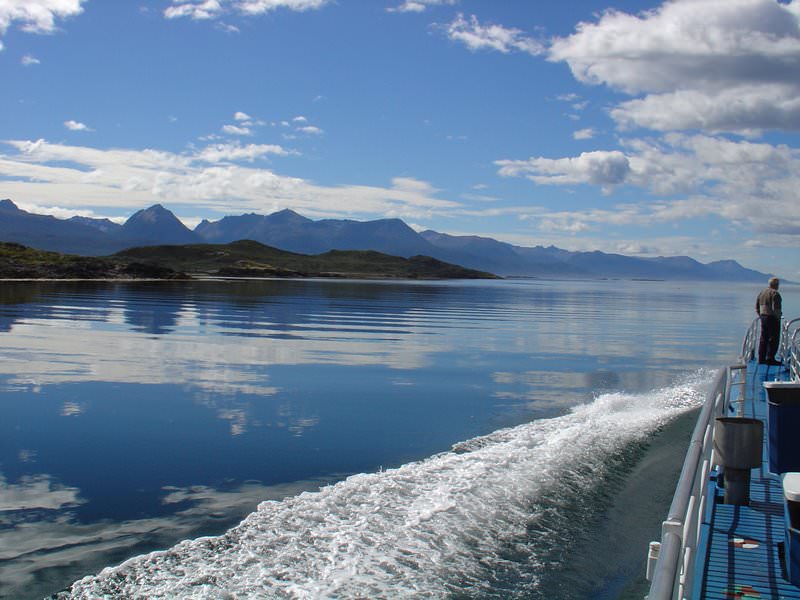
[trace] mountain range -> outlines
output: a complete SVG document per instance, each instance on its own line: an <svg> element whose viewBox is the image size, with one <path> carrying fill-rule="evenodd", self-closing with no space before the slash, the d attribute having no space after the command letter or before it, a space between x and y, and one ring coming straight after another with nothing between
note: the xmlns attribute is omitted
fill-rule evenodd
<svg viewBox="0 0 800 600"><path fill-rule="evenodd" d="M417 232L400 219L383 219L368 221L337 219L311 220L287 208L269 215L249 214L225 217L217 221L204 220L192 231L169 210L158 204L136 212L122 226L109 220L80 217L65 219L31 213L20 209L10 200L0 200L0 241L14 242L40 249L89 256L105 256L127 248L144 246L209 243L221 244L248 239L287 251L304 254L318 254L333 250L370 250L406 258L421 255L469 268L505 276L572 278L629 278L708 281L742 281L765 282L769 275L743 267L731 259L703 264L687 256L645 258L599 252L573 252L550 246L523 247L480 236L454 236L429 230Z"/></svg>

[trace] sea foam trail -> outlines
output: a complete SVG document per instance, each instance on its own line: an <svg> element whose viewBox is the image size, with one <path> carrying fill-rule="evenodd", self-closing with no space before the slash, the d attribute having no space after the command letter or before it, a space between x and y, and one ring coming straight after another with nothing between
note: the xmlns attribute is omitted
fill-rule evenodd
<svg viewBox="0 0 800 600"><path fill-rule="evenodd" d="M462 597L492 597L500 573L524 579L535 588L539 565L534 544L528 538L530 525L542 516L536 513L563 495L588 493L604 475L613 457L683 412L701 404L708 377L698 373L691 381L645 394L605 394L563 416L531 422L459 444L455 450L379 473L356 475L334 485L278 502L264 502L240 524L221 536L185 541L168 550L140 556L76 582L58 598L350 598L442 598L458 591ZM513 572L523 564L526 574Z"/></svg>

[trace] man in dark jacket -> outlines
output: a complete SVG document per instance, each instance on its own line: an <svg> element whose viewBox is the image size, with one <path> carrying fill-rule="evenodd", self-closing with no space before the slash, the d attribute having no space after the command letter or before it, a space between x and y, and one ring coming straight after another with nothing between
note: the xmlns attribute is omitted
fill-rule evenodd
<svg viewBox="0 0 800 600"><path fill-rule="evenodd" d="M782 298L778 292L779 278L772 277L768 283L768 287L761 291L757 298L755 309L759 316L761 325L761 333L758 351L759 364L780 365L782 362L775 360L780 334L780 322L782 314Z"/></svg>

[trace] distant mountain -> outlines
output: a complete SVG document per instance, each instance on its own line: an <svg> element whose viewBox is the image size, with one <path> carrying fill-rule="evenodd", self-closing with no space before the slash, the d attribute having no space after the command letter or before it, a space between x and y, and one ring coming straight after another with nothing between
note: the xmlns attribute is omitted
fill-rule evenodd
<svg viewBox="0 0 800 600"><path fill-rule="evenodd" d="M705 266L717 273L720 279L749 280L755 281L759 280L763 281L764 274L755 270L746 268L733 260L722 260L709 263Z"/></svg>
<svg viewBox="0 0 800 600"><path fill-rule="evenodd" d="M564 263L556 254L545 248L525 248L488 238L476 236L453 236L428 230L420 233L424 239L444 252L452 260L463 260L457 264L470 264L472 268L477 268L504 275L547 277L589 277L596 276L593 272ZM441 256L438 252L432 256Z"/></svg>
<svg viewBox="0 0 800 600"><path fill-rule="evenodd" d="M200 237L189 229L170 211L166 209L159 203L146 209L138 211L125 222L119 231L120 237L130 241L132 245L141 246L145 245L186 244L197 243L202 241Z"/></svg>
<svg viewBox="0 0 800 600"><path fill-rule="evenodd" d="M119 231L123 226L108 219L98 219L79 216L75 216L68 219L68 221L78 223L92 227L106 233L114 233Z"/></svg>
<svg viewBox="0 0 800 600"><path fill-rule="evenodd" d="M744 268L733 260L705 265L688 257L641 258L600 252L572 252L553 247L522 247L479 236L454 236L433 231L416 232L399 219L384 219L364 222L332 219L313 221L290 210L283 210L266 216L253 214L226 217L216 222L203 221L194 231L207 242L226 243L241 239L250 239L292 252L314 254L334 250L371 250L404 257L424 255L469 268L507 276L578 278L596 278L600 277L684 280L734 281L763 281L769 276Z"/></svg>
<svg viewBox="0 0 800 600"><path fill-rule="evenodd" d="M769 275L745 268L731 260L703 264L686 256L645 258L599 252L573 252L550 246L523 247L480 236L454 236L433 231L416 232L400 219L383 219L363 222L343 219L312 220L288 209L267 215L249 214L225 217L217 221L204 220L191 232L172 212L158 204L137 212L122 226L107 220L76 217L66 220L22 211L8 199L0 203L0 241L10 241L45 250L95 256L107 255L131 247L206 243L221 244L244 240L251 240L286 251L313 255L335 250L373 251L405 258L420 255L472 269L508 276L572 278L632 278L707 281L765 281Z"/></svg>
<svg viewBox="0 0 800 600"><path fill-rule="evenodd" d="M0 241L15 242L39 249L66 253L83 254L107 254L119 249L106 234L93 227L79 221L59 219L51 216L29 213L20 209L10 200L0 200Z"/></svg>
<svg viewBox="0 0 800 600"><path fill-rule="evenodd" d="M286 209L267 216L252 214L225 217L217 222L204 221L193 231L208 243L226 243L242 239L249 239L289 251L308 254L316 254L334 249L345 250L373 250L392 255L406 257L420 254L428 255L436 249L427 243L412 229L400 219L384 219L366 222L330 219L315 221L302 216L291 210Z"/></svg>
<svg viewBox="0 0 800 600"><path fill-rule="evenodd" d="M66 220L44 215L29 213L20 209L10 200L0 200L0 241L8 241L43 250L88 256L98 256L107 255L123 249L142 245L196 243L203 240L179 221L172 212L157 204L134 214L122 226L107 219L93 219L85 217L73 217Z"/></svg>

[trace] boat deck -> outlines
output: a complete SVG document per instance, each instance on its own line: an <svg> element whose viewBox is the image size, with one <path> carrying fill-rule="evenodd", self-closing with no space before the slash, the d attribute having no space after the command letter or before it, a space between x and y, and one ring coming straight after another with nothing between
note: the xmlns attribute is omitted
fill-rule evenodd
<svg viewBox="0 0 800 600"><path fill-rule="evenodd" d="M716 485L716 472L712 473L701 530L697 556L699 569L704 573L698 579L692 597L706 599L800 599L800 589L786 580L783 556L784 550L784 517L782 484L780 477L768 472L767 432L765 427L763 460L762 467L751 470L750 506L725 505L721 502L725 492ZM780 367L759 365L750 362L744 391L746 398L744 416L760 419L767 423L767 401L762 382L785 378L786 374ZM738 391L733 390L732 401L737 400Z"/></svg>

